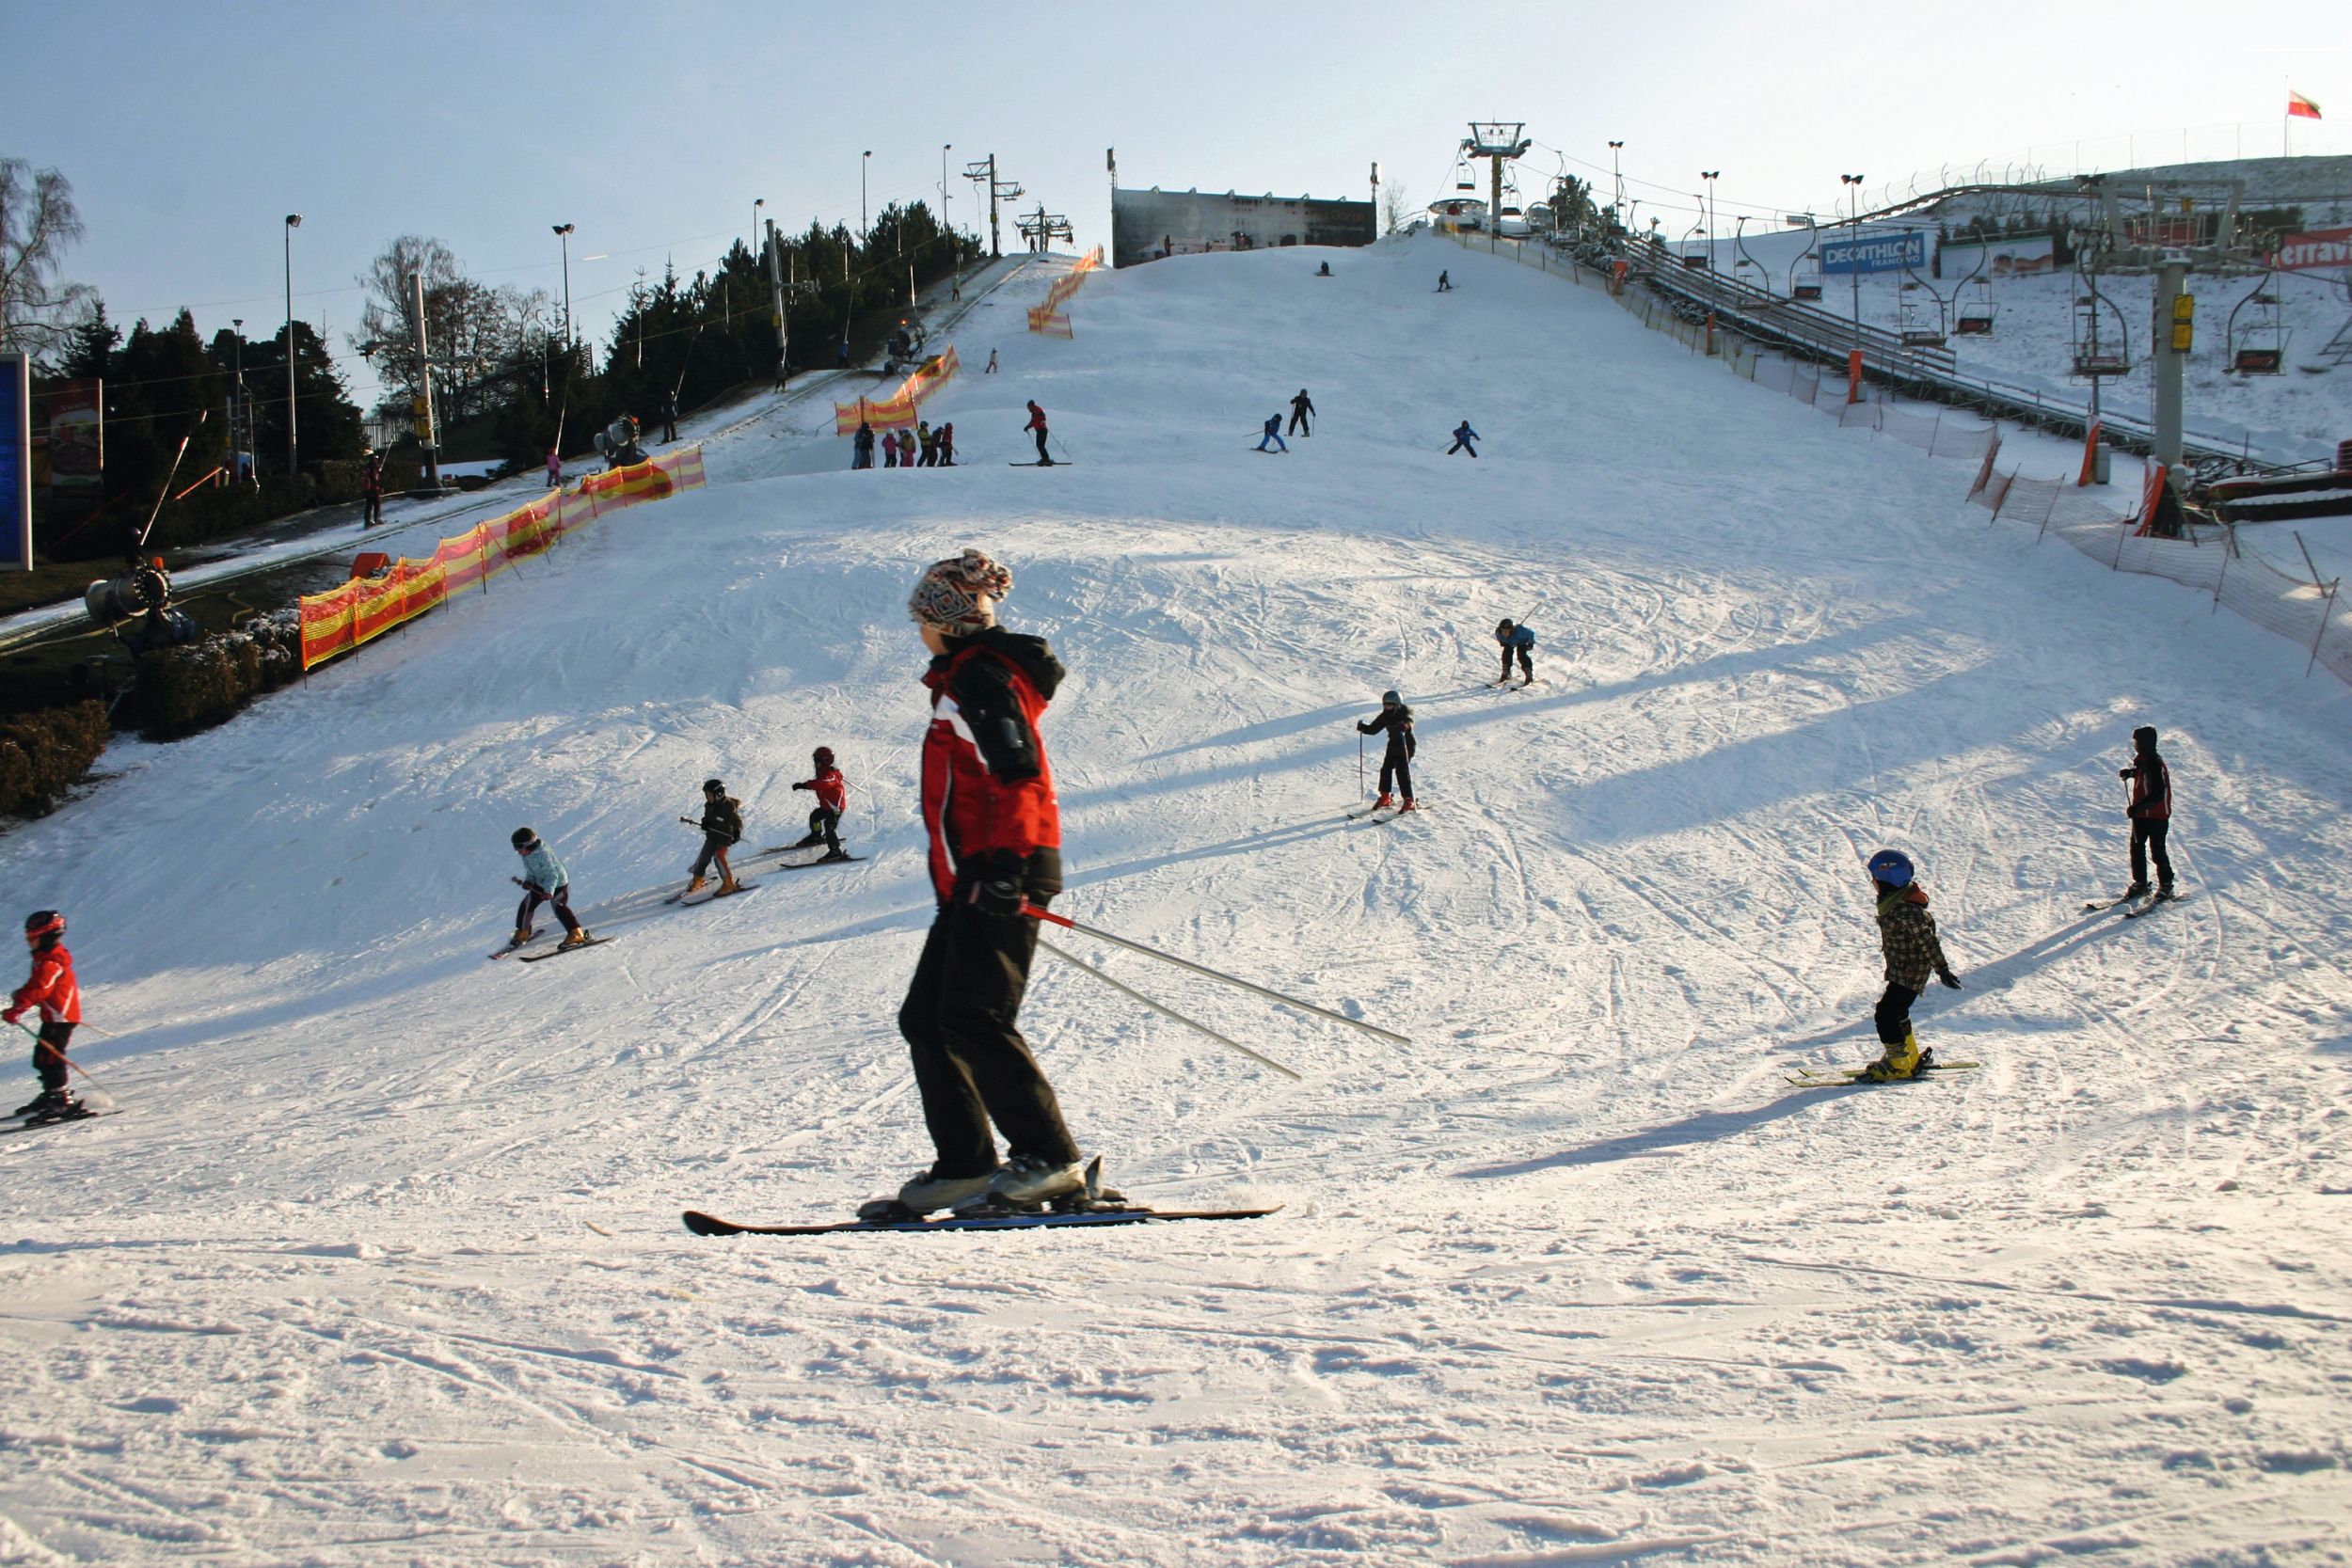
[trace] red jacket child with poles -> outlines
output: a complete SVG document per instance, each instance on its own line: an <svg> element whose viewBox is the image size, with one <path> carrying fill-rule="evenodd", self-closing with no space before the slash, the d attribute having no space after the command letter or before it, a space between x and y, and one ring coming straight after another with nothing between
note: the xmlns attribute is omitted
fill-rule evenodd
<svg viewBox="0 0 2352 1568"><path fill-rule="evenodd" d="M70 951L62 943L67 920L60 911L44 910L27 916L24 929L32 962L30 978L12 993L8 1006L0 1012L0 1022L16 1025L25 1012L38 1009L42 1020L35 1043L34 1065L41 1080L41 1093L12 1114L36 1121L63 1119L85 1112L70 1092L67 1050L72 1031L82 1021L79 988Z"/></svg>

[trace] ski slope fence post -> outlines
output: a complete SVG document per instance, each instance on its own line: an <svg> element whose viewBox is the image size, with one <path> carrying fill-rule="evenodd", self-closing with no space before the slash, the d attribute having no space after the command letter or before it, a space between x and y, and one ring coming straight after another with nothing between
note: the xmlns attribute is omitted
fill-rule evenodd
<svg viewBox="0 0 2352 1568"><path fill-rule="evenodd" d="M1199 1033L1296 1082L1305 1081L1300 1073L1157 1002L1041 938L1039 945L1055 957L1153 1011Z"/></svg>
<svg viewBox="0 0 2352 1568"><path fill-rule="evenodd" d="M1152 948L1032 905L1024 904L1022 914L1095 938L1311 1014L1397 1044L1411 1045L1409 1037L1277 991L1238 977Z"/></svg>

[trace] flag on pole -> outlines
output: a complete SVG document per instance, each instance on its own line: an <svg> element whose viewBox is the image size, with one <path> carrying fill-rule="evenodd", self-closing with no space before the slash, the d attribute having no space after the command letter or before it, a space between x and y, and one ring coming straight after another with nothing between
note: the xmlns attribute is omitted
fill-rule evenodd
<svg viewBox="0 0 2352 1568"><path fill-rule="evenodd" d="M2286 113L2289 117L2319 119L2323 118L2317 102L2289 88Z"/></svg>

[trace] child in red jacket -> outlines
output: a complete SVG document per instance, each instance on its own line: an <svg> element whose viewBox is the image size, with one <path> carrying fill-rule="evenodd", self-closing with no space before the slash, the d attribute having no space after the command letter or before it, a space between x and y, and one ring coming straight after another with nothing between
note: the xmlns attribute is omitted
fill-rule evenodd
<svg viewBox="0 0 2352 1568"><path fill-rule="evenodd" d="M809 814L809 833L789 847L800 848L825 843L828 852L816 863L850 859L842 847L837 830L846 800L846 780L834 765L834 754L829 747L818 747L813 753L815 778L792 784L792 789L813 791L818 803Z"/></svg>
<svg viewBox="0 0 2352 1568"><path fill-rule="evenodd" d="M66 1051L74 1028L81 1021L79 990L70 952L61 942L67 921L59 911L40 911L25 918L24 931L33 964L29 979L11 995L9 1006L0 1012L0 1022L15 1025L24 1012L38 1008L42 1021L36 1041L34 1062L42 1085L40 1094L12 1114L36 1121L56 1120L86 1114L70 1091Z"/></svg>

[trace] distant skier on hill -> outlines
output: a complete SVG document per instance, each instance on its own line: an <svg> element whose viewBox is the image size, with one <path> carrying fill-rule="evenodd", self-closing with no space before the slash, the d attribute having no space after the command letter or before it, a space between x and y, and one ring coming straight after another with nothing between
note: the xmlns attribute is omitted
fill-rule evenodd
<svg viewBox="0 0 2352 1568"><path fill-rule="evenodd" d="M1522 674L1522 686L1534 683L1531 655L1536 641L1532 629L1516 624L1508 617L1498 622L1494 635L1502 649L1502 667L1496 687L1509 683L1515 654Z"/></svg>
<svg viewBox="0 0 2352 1568"><path fill-rule="evenodd" d="M2172 807L2169 768L2157 751L2158 733L2152 725L2134 730L2135 759L2133 765L2119 771L2119 776L2131 784L2126 817L2130 823L2130 861L2132 882L2122 897L2135 898L2149 894L2148 863L2152 857L2157 872L2156 900L2168 900L2175 897L2173 872L2166 845Z"/></svg>
<svg viewBox="0 0 2352 1568"><path fill-rule="evenodd" d="M41 1022L36 1036L33 1063L42 1087L36 1097L12 1114L35 1121L67 1119L83 1112L71 1092L67 1052L72 1033L81 1021L80 993L71 953L63 944L67 918L59 911L45 909L27 916L23 928L31 958L31 973L26 982L12 993L8 1007L0 1012L0 1021L14 1026L26 1011L39 1010Z"/></svg>
<svg viewBox="0 0 2352 1568"><path fill-rule="evenodd" d="M382 523L382 506L385 488L383 471L383 456L371 446L362 451L363 528Z"/></svg>
<svg viewBox="0 0 2352 1568"><path fill-rule="evenodd" d="M568 905L568 876L564 866L529 826L516 829L511 837L512 846L524 861L524 876L511 879L526 891L516 912L515 931L509 946L519 946L531 940L534 911L542 901L549 904L567 932L562 943L564 948L587 944L591 933L576 919Z"/></svg>
<svg viewBox="0 0 2352 1568"><path fill-rule="evenodd" d="M704 807L698 823L679 818L702 829L705 841L690 870L690 881L681 897L694 894L706 886L707 870L715 861L722 880L715 895L723 896L739 892L741 886L730 869L729 849L741 839L744 830L739 800L725 794L723 781L713 777L703 784Z"/></svg>
<svg viewBox="0 0 2352 1568"><path fill-rule="evenodd" d="M1947 989L1961 989L1941 947L1936 922L1929 912L1927 893L1916 883L1913 863L1899 851L1883 848L1867 862L1876 895L1876 918L1881 930L1886 987L1873 1013L1877 1035L1883 1048L1882 1058L1863 1069L1871 1082L1886 1082L1916 1076L1931 1065L1931 1053L1920 1050L1908 1011L1926 987L1931 972Z"/></svg>
<svg viewBox="0 0 2352 1568"><path fill-rule="evenodd" d="M1452 292L1452 287L1448 272L1441 269L1436 292Z"/></svg>
<svg viewBox="0 0 2352 1568"><path fill-rule="evenodd" d="M1403 794L1403 804L1394 808L1401 813L1417 810L1409 763L1418 751L1411 710L1394 689L1383 692L1381 713L1369 721L1358 721L1359 734L1369 735L1386 732L1388 737L1379 773L1379 793L1371 809L1375 811L1389 809L1393 805L1392 786Z"/></svg>
<svg viewBox="0 0 2352 1568"><path fill-rule="evenodd" d="M909 608L932 659L923 678L932 705L921 759L922 804L937 911L898 1016L937 1159L898 1191L897 1205L914 1214L990 1201L1032 1205L1084 1189L1084 1164L1049 1083L1016 1025L1038 939L1037 925L1023 910L1046 906L1062 887L1058 811L1040 722L1065 673L1043 638L1009 632L995 622L995 608L1012 588L1012 573L975 548L929 567L915 586ZM1009 1158L998 1164L994 1133L1003 1134Z"/></svg>
<svg viewBox="0 0 2352 1568"><path fill-rule="evenodd" d="M1302 388L1295 398L1290 401L1291 415L1288 432L1309 436L1311 433L1309 419L1315 411L1307 389Z"/></svg>
<svg viewBox="0 0 2352 1568"><path fill-rule="evenodd" d="M1281 417L1279 412L1265 419L1263 427L1262 441L1256 451L1263 451L1276 449L1287 452L1287 444L1280 433Z"/></svg>
<svg viewBox="0 0 2352 1568"><path fill-rule="evenodd" d="M828 851L818 863L850 859L841 843L837 830L846 801L846 780L835 766L834 754L831 748L819 746L813 752L814 776L809 780L791 784L793 791L811 791L818 801L808 816L809 833L789 847L800 848L825 843Z"/></svg>
<svg viewBox="0 0 2352 1568"><path fill-rule="evenodd" d="M1024 430L1034 433L1039 466L1054 466L1054 460L1047 450L1048 429L1045 411L1033 399L1025 403L1030 418Z"/></svg>
<svg viewBox="0 0 2352 1568"><path fill-rule="evenodd" d="M997 350L992 348L983 374L996 373L999 368L998 361Z"/></svg>
<svg viewBox="0 0 2352 1568"><path fill-rule="evenodd" d="M1453 432L1454 445L1448 449L1447 456L1456 451L1465 451L1474 459L1479 455L1472 443L1481 438L1465 419Z"/></svg>

